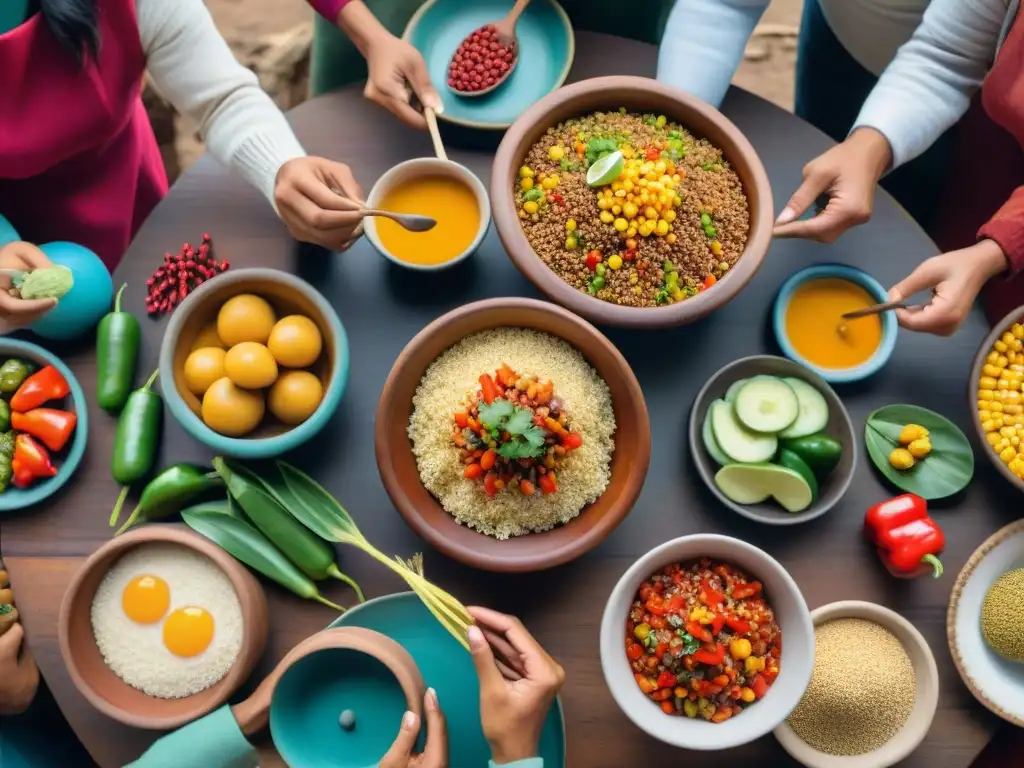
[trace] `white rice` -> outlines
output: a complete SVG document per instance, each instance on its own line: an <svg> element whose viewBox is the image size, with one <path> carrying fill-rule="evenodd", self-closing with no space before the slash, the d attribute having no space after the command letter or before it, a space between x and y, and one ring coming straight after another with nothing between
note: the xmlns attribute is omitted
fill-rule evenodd
<svg viewBox="0 0 1024 768"><path fill-rule="evenodd" d="M186 697L207 689L225 676L239 655L243 634L241 605L229 579L209 558L176 544L152 543L138 546L121 557L105 575L98 588L91 607L91 620L96 643L108 667L127 684L152 696L167 699ZM164 646L162 634L163 619L153 624L138 624L125 615L122 605L122 592L132 580L141 575L159 576L170 586L171 602L166 615L179 608L197 606L206 609L214 617L214 637L208 648L196 656L185 658L173 654Z"/></svg>
<svg viewBox="0 0 1024 768"><path fill-rule="evenodd" d="M616 426L610 391L604 381L577 350L564 341L548 334L520 328L503 328L472 334L445 351L428 367L413 399L413 410L408 430L422 482L458 523L499 539L547 530L574 519L586 505L595 501L608 487ZM573 430L581 435L584 444L562 459L556 473L558 488L557 493L526 497L515 487L504 487L493 499L488 498L479 480L466 480L459 449L452 441L453 412L465 408L471 395L478 390L481 373L492 373L505 362L519 374L550 378L554 386L554 395L562 400Z"/></svg>

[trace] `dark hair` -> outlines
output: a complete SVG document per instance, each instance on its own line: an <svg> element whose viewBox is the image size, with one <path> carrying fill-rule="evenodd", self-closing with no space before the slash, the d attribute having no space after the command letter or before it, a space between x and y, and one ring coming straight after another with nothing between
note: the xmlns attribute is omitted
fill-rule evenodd
<svg viewBox="0 0 1024 768"><path fill-rule="evenodd" d="M38 0L39 8L51 32L63 48L74 56L80 64L84 64L87 55L96 60L99 44L98 18L96 0Z"/></svg>

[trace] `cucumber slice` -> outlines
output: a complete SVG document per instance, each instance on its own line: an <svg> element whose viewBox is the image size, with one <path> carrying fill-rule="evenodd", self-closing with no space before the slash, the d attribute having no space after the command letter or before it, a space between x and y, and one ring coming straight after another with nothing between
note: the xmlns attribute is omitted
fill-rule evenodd
<svg viewBox="0 0 1024 768"><path fill-rule="evenodd" d="M715 400L709 409L712 433L719 447L731 461L742 463L755 463L769 461L777 449L777 440L774 435L758 434L747 429L736 419L732 405L724 400Z"/></svg>
<svg viewBox="0 0 1024 768"><path fill-rule="evenodd" d="M715 438L712 426L711 411L715 404L724 401L719 400L713 402L705 416L702 427L702 438L706 449L712 458L717 464L722 465L731 463L731 459L723 452Z"/></svg>
<svg viewBox="0 0 1024 768"><path fill-rule="evenodd" d="M777 434L793 424L799 415L799 403L792 387L782 379L770 376L757 376L750 379L737 391L733 405L737 419L748 429L762 433Z"/></svg>
<svg viewBox="0 0 1024 768"><path fill-rule="evenodd" d="M793 390L797 398L799 406L799 413L795 421L780 434L779 438L790 439L802 437L816 433L822 430L827 426L829 419L829 408L824 396L814 387L802 379L789 377L783 379Z"/></svg>
<svg viewBox="0 0 1024 768"><path fill-rule="evenodd" d="M804 511L812 504L813 496L810 486L799 473L789 468L767 464L730 464L721 468L715 476L715 484L728 499L740 504L754 504L773 498L787 511L793 513Z"/></svg>
<svg viewBox="0 0 1024 768"><path fill-rule="evenodd" d="M799 455L785 448L780 448L777 459L779 465L795 471L803 477L810 487L812 495L812 502L818 498L819 494L819 485L812 469Z"/></svg>
<svg viewBox="0 0 1024 768"><path fill-rule="evenodd" d="M750 379L740 379L735 382L729 387L724 396L725 401L734 402L737 393Z"/></svg>

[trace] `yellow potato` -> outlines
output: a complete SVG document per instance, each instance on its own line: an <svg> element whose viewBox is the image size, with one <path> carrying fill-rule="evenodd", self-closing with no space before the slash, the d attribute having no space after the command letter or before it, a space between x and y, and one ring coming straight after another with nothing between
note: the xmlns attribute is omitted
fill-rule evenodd
<svg viewBox="0 0 1024 768"><path fill-rule="evenodd" d="M296 425L305 421L317 410L323 398L323 388L319 378L307 371L286 371L270 389L268 395L268 406L271 413L285 424Z"/></svg>
<svg viewBox="0 0 1024 768"><path fill-rule="evenodd" d="M322 336L316 324L307 317L299 315L290 315L278 321L272 329L267 345L279 365L289 368L304 368L313 364L320 355L322 348Z"/></svg>
<svg viewBox="0 0 1024 768"><path fill-rule="evenodd" d="M217 333L227 347L248 341L266 344L276 320L275 312L266 300L253 294L241 294L226 301L219 311L217 319Z"/></svg>
<svg viewBox="0 0 1024 768"><path fill-rule="evenodd" d="M188 356L184 365L183 372L186 385L190 392L196 395L203 395L213 383L225 375L225 352L222 348L214 347L198 348Z"/></svg>
<svg viewBox="0 0 1024 768"><path fill-rule="evenodd" d="M265 405L262 393L248 390L238 387L227 377L223 377L212 384L203 397L201 413L204 423L216 432L231 437L241 437L255 429L264 417Z"/></svg>
<svg viewBox="0 0 1024 768"><path fill-rule="evenodd" d="M277 363L266 346L252 341L238 344L230 348L224 357L224 373L235 384L246 389L259 389L270 386L277 379L278 373Z"/></svg>
<svg viewBox="0 0 1024 768"><path fill-rule="evenodd" d="M213 322L202 329L190 349L190 353L200 349L210 347L218 348L226 350L227 347L218 335L216 322Z"/></svg>

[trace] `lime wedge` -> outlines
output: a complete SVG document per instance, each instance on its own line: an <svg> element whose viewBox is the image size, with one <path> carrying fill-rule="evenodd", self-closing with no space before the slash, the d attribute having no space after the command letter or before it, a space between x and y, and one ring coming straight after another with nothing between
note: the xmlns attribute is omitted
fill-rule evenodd
<svg viewBox="0 0 1024 768"><path fill-rule="evenodd" d="M599 159L589 167L586 178L588 186L595 187L610 184L618 178L624 167L624 158L621 151L615 151Z"/></svg>

